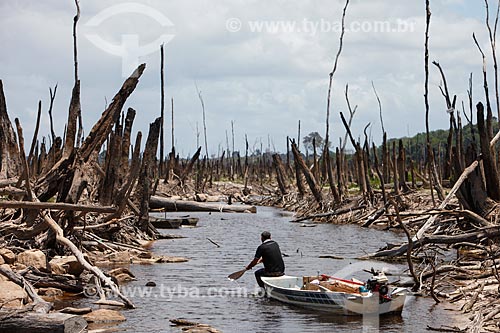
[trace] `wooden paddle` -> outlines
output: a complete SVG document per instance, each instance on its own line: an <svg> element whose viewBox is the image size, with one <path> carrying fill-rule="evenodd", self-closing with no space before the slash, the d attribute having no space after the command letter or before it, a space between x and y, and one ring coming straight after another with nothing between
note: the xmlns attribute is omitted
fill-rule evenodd
<svg viewBox="0 0 500 333"><path fill-rule="evenodd" d="M245 269L238 271L233 273L229 275L228 274L228 279L232 281L237 280L242 277L247 270Z"/></svg>

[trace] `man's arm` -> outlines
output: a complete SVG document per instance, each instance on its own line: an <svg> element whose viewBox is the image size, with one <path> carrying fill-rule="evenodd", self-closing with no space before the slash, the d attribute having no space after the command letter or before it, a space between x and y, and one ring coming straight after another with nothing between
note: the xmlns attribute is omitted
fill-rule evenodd
<svg viewBox="0 0 500 333"><path fill-rule="evenodd" d="M262 258L255 258L246 266L246 270L250 270L251 269L256 265L262 262Z"/></svg>
<svg viewBox="0 0 500 333"><path fill-rule="evenodd" d="M246 266L246 270L250 270L251 269L256 265L259 263L260 258L255 258Z"/></svg>

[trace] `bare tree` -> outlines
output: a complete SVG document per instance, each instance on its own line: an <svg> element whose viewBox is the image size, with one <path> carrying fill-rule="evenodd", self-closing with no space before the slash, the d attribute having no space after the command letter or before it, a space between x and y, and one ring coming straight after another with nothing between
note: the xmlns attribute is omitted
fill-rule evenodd
<svg viewBox="0 0 500 333"><path fill-rule="evenodd" d="M50 127L51 133L52 142L55 142L56 135L55 134L52 114L54 101L56 96L58 84L56 84L53 91L52 88L49 88L50 100L50 102L48 111L50 123Z"/></svg>
<svg viewBox="0 0 500 333"><path fill-rule="evenodd" d="M382 105L379 97L377 92L373 81L371 82L374 93L377 99L378 104L379 108L379 114L381 125L382 130L382 134L386 133L385 132L384 124L383 122L382 109Z"/></svg>
<svg viewBox="0 0 500 333"><path fill-rule="evenodd" d="M489 34L490 45L492 50L492 55L494 67L495 81L495 85L496 103L497 109L498 119L500 119L500 104L499 91L498 72L498 68L496 52L496 36L497 30L500 11L500 0L498 1L496 14L494 26L493 31L492 31L489 18L489 7L488 0L485 0L486 10L486 24Z"/></svg>
<svg viewBox="0 0 500 333"><path fill-rule="evenodd" d="M161 99L160 122L160 152L159 171L159 175L161 178L163 169L164 151L164 120L165 98L165 93L164 88L165 90L164 73L164 46L162 43L160 46L160 70L161 92Z"/></svg>
<svg viewBox="0 0 500 333"><path fill-rule="evenodd" d="M351 106L348 94L349 87L347 83L346 85L345 92L345 97L348 108L349 113L349 117L348 126L351 127L353 119L358 107L359 106L355 105L354 110ZM344 152L348 137L348 133L346 131L343 142L341 145L341 150Z"/></svg>
<svg viewBox="0 0 500 333"><path fill-rule="evenodd" d="M431 168L432 170L432 161L431 157L432 155L430 141L429 118L429 112L430 110L428 94L429 94L429 32L431 19L430 0L426 0L426 22L425 39L424 62L425 73L424 94L424 100L426 112L425 114L426 130L427 161L429 178L431 185L430 187L433 204L435 207L435 201L432 183Z"/></svg>
<svg viewBox="0 0 500 333"><path fill-rule="evenodd" d="M339 39L339 47L335 59L334 63L333 68L329 75L329 82L327 98L326 126L325 143L324 148L323 157L326 162L325 166L327 170L328 178L329 183L332 194L336 203L340 203L341 199L337 191L337 189L334 183L334 178L332 169L331 164L329 152L329 119L330 115L331 95L333 80L333 78L338 66L338 62L343 48L343 40L345 33L345 22L346 12L349 4L349 0L346 0L342 15L342 22L341 24L342 28L341 33Z"/></svg>
<svg viewBox="0 0 500 333"><path fill-rule="evenodd" d="M208 159L209 156L208 151L207 134L206 119L205 106L201 91L198 88L196 84L195 84L199 99L202 107L203 123L204 130L204 134L205 152Z"/></svg>
<svg viewBox="0 0 500 333"><path fill-rule="evenodd" d="M77 38L77 24L79 20L80 16L80 12L79 1L75 0L75 4L76 6L77 12L74 18L73 27L73 32L74 54L74 73L75 85L79 81L78 72L78 61ZM84 133L83 132L83 124L81 110L81 105L78 105L77 115L78 117L78 130L76 142L76 146L79 146L82 141ZM80 101L77 102L80 104Z"/></svg>

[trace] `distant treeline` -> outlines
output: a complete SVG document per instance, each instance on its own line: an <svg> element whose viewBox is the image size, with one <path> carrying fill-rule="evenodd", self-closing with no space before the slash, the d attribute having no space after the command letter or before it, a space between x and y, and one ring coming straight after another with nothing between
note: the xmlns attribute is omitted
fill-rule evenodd
<svg viewBox="0 0 500 333"><path fill-rule="evenodd" d="M401 138L402 141L406 150L406 154L407 158L411 158L413 160L420 160L425 156L426 140L426 132L422 133L419 133L410 138L406 137ZM430 132L430 139L431 145L435 150L436 156L444 154L448 143L449 129L438 129ZM479 140L477 124L473 125L468 124L463 127L462 131L464 147L467 148L474 140L479 145ZM497 119L493 118L493 128L494 134L498 131L499 127ZM398 145L399 138L388 139L389 148L390 148L395 140ZM456 133L454 130L453 139L453 144L456 139Z"/></svg>

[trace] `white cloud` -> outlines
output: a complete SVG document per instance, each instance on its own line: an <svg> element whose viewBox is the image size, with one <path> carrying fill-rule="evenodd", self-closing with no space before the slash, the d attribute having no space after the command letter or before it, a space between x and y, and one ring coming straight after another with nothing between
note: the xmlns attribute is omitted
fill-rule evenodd
<svg viewBox="0 0 500 333"><path fill-rule="evenodd" d="M298 119L302 121L302 135L314 131L324 132L328 78L338 46L338 31L257 33L249 30L249 21L290 20L300 25L303 21L336 23L340 22L343 1L262 1L199 0L167 2L158 0L136 2L153 8L168 17L176 25L167 31L176 35L166 46L166 96L175 98L177 146L186 155L193 152L196 144L196 123L202 128L201 108L194 85L196 81L203 94L206 105L210 151L215 153L219 144L225 147L225 132L230 129L230 121L235 120L237 148L244 150L244 134L248 134L250 143L262 141L265 148L270 134L279 150L284 150L286 136L296 136ZM337 112L347 110L344 97L345 84L349 82L351 103L360 106L352 126L357 137L369 121L374 139L379 142L381 137L377 103L370 83L374 80L383 105L385 127L389 135L395 137L425 130L423 97L425 2L392 0L354 1L349 6L346 23L388 21L394 24L400 19L414 24L414 32L348 32L334 85L331 121L332 138L343 137L344 131ZM34 128L37 101L42 98L44 114L42 136L50 132L47 125L48 88L58 82L59 88L55 108L57 132L62 136L73 81L72 39L71 32L74 9L72 2L30 0L0 3L0 41L4 47L0 55L0 77L4 82L10 115L21 119L28 137ZM122 34L139 34L141 45L153 41L166 30L157 23L135 13L111 18L96 29L85 25L88 20L106 8L121 2L89 0L81 3L82 12L79 28L79 56L83 114L87 133L103 111L106 96L109 102L123 81L120 58L99 49L84 37L86 33L97 32L108 42L119 46ZM481 58L472 40L472 32L476 33L484 50L490 53L484 22L484 8L483 4L454 0L432 1L431 60L438 60L445 69L451 93L458 95L458 101L465 99L469 73L474 71L476 101L483 97L481 78ZM139 86L127 104L138 111L134 128L146 132L149 124L159 113L159 51L140 57L148 66ZM445 128L448 122L443 100L438 88L441 79L437 70L431 65L430 90L432 128ZM226 20L237 17L242 23L241 31L233 33L226 29ZM164 127L171 128L168 116ZM171 138L166 135L167 147ZM490 73L490 87L494 83Z"/></svg>

